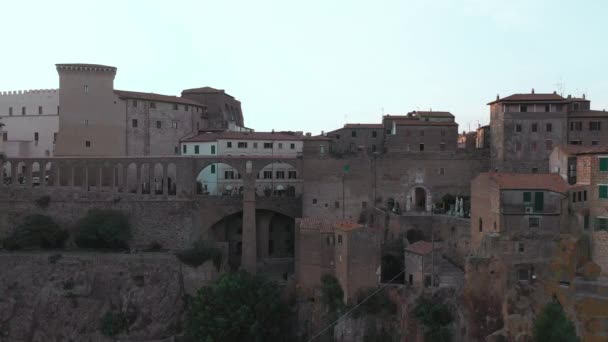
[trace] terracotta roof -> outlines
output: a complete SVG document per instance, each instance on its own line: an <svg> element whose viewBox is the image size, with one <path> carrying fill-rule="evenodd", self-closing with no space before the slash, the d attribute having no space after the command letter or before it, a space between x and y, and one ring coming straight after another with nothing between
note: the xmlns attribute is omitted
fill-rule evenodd
<svg viewBox="0 0 608 342"><path fill-rule="evenodd" d="M225 131L220 132L213 132L201 133L195 136L189 137L181 140L181 142L207 142L226 139L243 140L281 140L296 141L303 140L304 136L282 132L247 132Z"/></svg>
<svg viewBox="0 0 608 342"><path fill-rule="evenodd" d="M426 255L432 252L433 245L431 242L423 241L418 241L406 247L405 250L409 252L421 255Z"/></svg>
<svg viewBox="0 0 608 342"><path fill-rule="evenodd" d="M559 174L555 173L492 173L481 173L480 177L488 177L498 185L501 190L547 190L562 193L566 193L570 187Z"/></svg>
<svg viewBox="0 0 608 342"><path fill-rule="evenodd" d="M570 145L560 145L555 148L558 149L569 155L593 154L597 154L608 153L608 146L592 146Z"/></svg>
<svg viewBox="0 0 608 342"><path fill-rule="evenodd" d="M323 233L330 233L334 231L334 225L335 221L330 219L308 218L303 218L299 219L300 224L298 228L303 229L318 230Z"/></svg>
<svg viewBox="0 0 608 342"><path fill-rule="evenodd" d="M457 126L459 125L455 122L451 121L435 121L415 120L411 120L405 119L407 120L395 120L396 125L418 126Z"/></svg>
<svg viewBox="0 0 608 342"><path fill-rule="evenodd" d="M603 110L602 111L598 110L587 110L583 111L576 111L570 112L568 116L571 117L603 117L608 118L608 112L607 112Z"/></svg>
<svg viewBox="0 0 608 342"><path fill-rule="evenodd" d="M445 111L415 111L411 113L418 115L418 116L422 117L427 117L425 116L436 117L454 117L454 115L449 112Z"/></svg>
<svg viewBox="0 0 608 342"><path fill-rule="evenodd" d="M119 97L124 98L140 99L145 100L163 102L185 104L204 107L204 105L196 101L180 97L174 96L164 95L153 93L136 92L130 91L116 90L114 91Z"/></svg>
<svg viewBox="0 0 608 342"><path fill-rule="evenodd" d="M334 223L334 227L343 231L350 231L364 227L361 224L350 221L339 221Z"/></svg>
<svg viewBox="0 0 608 342"><path fill-rule="evenodd" d="M345 123L344 128L362 128L377 129L381 129L385 127L381 124L371 124L357 123L353 123L351 124L346 124Z"/></svg>
<svg viewBox="0 0 608 342"><path fill-rule="evenodd" d="M526 94L515 94L502 98L496 100L488 103L488 105L501 102L516 102L525 101L523 102L532 101L539 101L562 102L568 102L568 100L559 95L555 93L528 93Z"/></svg>

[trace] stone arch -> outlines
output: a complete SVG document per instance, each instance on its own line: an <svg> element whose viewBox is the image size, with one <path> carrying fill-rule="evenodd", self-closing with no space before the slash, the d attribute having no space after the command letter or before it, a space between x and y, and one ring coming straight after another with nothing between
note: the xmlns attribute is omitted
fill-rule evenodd
<svg viewBox="0 0 608 342"><path fill-rule="evenodd" d="M139 167L138 166L135 162L130 162L127 166L125 170L126 177L126 192L131 193L137 193L139 181L138 178Z"/></svg>
<svg viewBox="0 0 608 342"><path fill-rule="evenodd" d="M44 163L44 165L41 177L41 184L45 186L52 186L56 185L56 177L57 167L56 167L54 162L48 161Z"/></svg>
<svg viewBox="0 0 608 342"><path fill-rule="evenodd" d="M12 166L13 164L9 161L0 161L0 165L3 167L0 167L0 175L2 178L2 183L0 183L0 186L5 185L9 186L12 182L12 171L13 173Z"/></svg>
<svg viewBox="0 0 608 342"><path fill-rule="evenodd" d="M28 170L28 166L25 162L21 161L20 161L16 163L15 174L15 179L18 185L19 184L26 184L26 179Z"/></svg>
<svg viewBox="0 0 608 342"><path fill-rule="evenodd" d="M167 189L168 195L175 196L177 193L177 168L176 164L170 162L167 166L167 176L166 174Z"/></svg>
<svg viewBox="0 0 608 342"><path fill-rule="evenodd" d="M280 161L271 161L258 165L259 167L256 173L256 194L266 196L273 196L282 197L287 196L292 197L301 194L302 188L301 175L299 169L292 163L278 160Z"/></svg>
<svg viewBox="0 0 608 342"><path fill-rule="evenodd" d="M140 166L139 173L138 192L139 190L141 194L150 194L151 192L151 175L153 171L151 168L151 164L149 163L142 163Z"/></svg>
<svg viewBox="0 0 608 342"><path fill-rule="evenodd" d="M409 211L430 212L432 209L432 205L433 201L432 198L432 194L429 188L420 184L418 184L410 188L406 198L406 210Z"/></svg>
<svg viewBox="0 0 608 342"><path fill-rule="evenodd" d="M114 182L113 186L117 192L125 192L126 186L125 172L125 168L123 164L122 163L118 163L113 166L113 176Z"/></svg>
<svg viewBox="0 0 608 342"><path fill-rule="evenodd" d="M200 195L218 196L239 195L239 189L243 186L242 175L239 171L239 168L224 162L219 162L217 163L209 163L203 168L199 172L196 176L196 193Z"/></svg>
<svg viewBox="0 0 608 342"><path fill-rule="evenodd" d="M152 172L152 192L156 195L160 195L164 194L164 188L166 181L165 172L163 164L159 163L155 163Z"/></svg>

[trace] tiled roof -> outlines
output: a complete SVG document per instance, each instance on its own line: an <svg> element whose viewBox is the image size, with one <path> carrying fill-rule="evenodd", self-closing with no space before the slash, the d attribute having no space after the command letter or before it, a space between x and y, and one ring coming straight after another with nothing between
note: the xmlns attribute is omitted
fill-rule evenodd
<svg viewBox="0 0 608 342"><path fill-rule="evenodd" d="M211 132L201 133L195 136L183 139L182 142L207 142L226 139L243 140L283 140L294 141L303 140L304 136L281 132L247 132L225 131L221 132Z"/></svg>
<svg viewBox="0 0 608 342"><path fill-rule="evenodd" d="M597 154L608 153L608 146L591 146L569 145L561 145L556 148L562 151L566 154L572 155L591 154Z"/></svg>
<svg viewBox="0 0 608 342"><path fill-rule="evenodd" d="M384 126L381 124L371 124L357 123L353 123L351 124L346 124L345 123L344 128L363 128L378 129L382 129Z"/></svg>
<svg viewBox="0 0 608 342"><path fill-rule="evenodd" d="M434 121L416 120L403 119L399 120L395 120L396 125L418 126L455 126L459 125L455 122L451 121Z"/></svg>
<svg viewBox="0 0 608 342"><path fill-rule="evenodd" d="M436 117L454 117L454 115L449 112L445 111L415 111L411 113L418 115L418 116L422 117L427 117L425 116Z"/></svg>
<svg viewBox="0 0 608 342"><path fill-rule="evenodd" d="M123 98L140 99L144 100L153 101L173 103L185 104L197 106L205 106L197 101L175 96L164 95L153 93L148 93L128 91L118 90L113 91L120 97Z"/></svg>
<svg viewBox="0 0 608 342"><path fill-rule="evenodd" d="M500 102L514 102L525 101L523 102L532 101L540 101L563 102L568 102L568 100L559 95L555 93L529 93L525 94L515 94L508 96L504 98L498 99L487 104L489 105Z"/></svg>
<svg viewBox="0 0 608 342"><path fill-rule="evenodd" d="M418 241L406 247L405 250L409 252L421 255L425 255L431 253L433 247L433 243L425 241Z"/></svg>
<svg viewBox="0 0 608 342"><path fill-rule="evenodd" d="M226 92L222 89L218 89L211 87L206 86L204 87L196 88L186 89L181 92L183 93L221 93Z"/></svg>
<svg viewBox="0 0 608 342"><path fill-rule="evenodd" d="M607 112L603 110L602 111L598 110L587 110L583 111L574 111L569 113L568 116L571 117L601 117L608 118L608 112Z"/></svg>
<svg viewBox="0 0 608 342"><path fill-rule="evenodd" d="M334 224L334 227L343 231L350 231L364 227L361 224L350 221L339 221Z"/></svg>
<svg viewBox="0 0 608 342"><path fill-rule="evenodd" d="M566 193L570 187L559 174L555 173L492 173L483 173L479 175L488 177L498 185L500 189L507 190L548 190L560 193Z"/></svg>
<svg viewBox="0 0 608 342"><path fill-rule="evenodd" d="M328 137L323 135L319 135L315 136L306 136L305 135L304 140L310 140L327 141L331 141L331 138Z"/></svg>
<svg viewBox="0 0 608 342"><path fill-rule="evenodd" d="M308 218L303 218L299 219L299 223L300 221L299 229L305 229L318 230L325 233L330 233L334 231L334 225L335 221L330 219Z"/></svg>

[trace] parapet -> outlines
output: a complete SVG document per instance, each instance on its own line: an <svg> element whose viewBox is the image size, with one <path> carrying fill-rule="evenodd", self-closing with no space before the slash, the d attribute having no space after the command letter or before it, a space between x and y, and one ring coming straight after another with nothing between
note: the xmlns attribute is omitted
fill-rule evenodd
<svg viewBox="0 0 608 342"><path fill-rule="evenodd" d="M4 91L0 91L0 96L24 95L35 94L54 94L58 93L59 89L35 89L31 90L26 90Z"/></svg>
<svg viewBox="0 0 608 342"><path fill-rule="evenodd" d="M57 72L66 70L71 71L96 71L116 73L117 68L116 67L97 64L70 63L68 64L56 64Z"/></svg>

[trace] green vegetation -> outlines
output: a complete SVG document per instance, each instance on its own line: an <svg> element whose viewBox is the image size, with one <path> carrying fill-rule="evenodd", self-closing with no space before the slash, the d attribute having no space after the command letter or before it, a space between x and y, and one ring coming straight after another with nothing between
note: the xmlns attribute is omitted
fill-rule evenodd
<svg viewBox="0 0 608 342"><path fill-rule="evenodd" d="M343 301L344 294L338 280L333 276L325 273L322 277L321 298L323 302L328 308L330 312L335 312L343 310L345 308L344 299Z"/></svg>
<svg viewBox="0 0 608 342"><path fill-rule="evenodd" d="M96 248L119 249L127 249L129 240L131 239L131 229L126 215L120 211L105 209L91 209L84 218L77 223L77 231L75 241L78 246L82 248Z"/></svg>
<svg viewBox="0 0 608 342"><path fill-rule="evenodd" d="M126 317L123 313L119 312L118 313L112 312L106 312L102 318L101 325L101 330L104 335L111 337L116 335L122 332L127 330L128 326L128 321Z"/></svg>
<svg viewBox="0 0 608 342"><path fill-rule="evenodd" d="M447 342L451 341L451 335L449 326L453 319L450 308L445 304L436 299L429 298L425 296L421 296L417 301L413 311L414 315L423 326L425 335L425 341L430 342Z"/></svg>
<svg viewBox="0 0 608 342"><path fill-rule="evenodd" d="M212 260L217 270L219 271L221 266L222 260L222 254L221 250L205 241L199 241L194 243L193 247L189 249L181 251L176 253L176 255L180 261L188 265L193 267L197 267L209 260Z"/></svg>
<svg viewBox="0 0 608 342"><path fill-rule="evenodd" d="M358 308L351 313L354 318L357 318L363 315L373 315L388 316L395 315L397 311L396 305L389 299L385 290L379 290L375 288L369 288L371 289L364 290L358 293L355 305L360 304ZM363 300L368 297L370 298L366 301ZM379 291L377 293L373 294L375 291Z"/></svg>
<svg viewBox="0 0 608 342"><path fill-rule="evenodd" d="M195 341L208 342L239 341L291 341L288 324L289 310L288 306L281 301L281 294L279 289L274 283L268 282L258 276L251 275L245 272L224 274L215 284L200 289L190 305L186 326L188 335Z"/></svg>
<svg viewBox="0 0 608 342"><path fill-rule="evenodd" d="M5 248L12 250L27 248L43 248L47 249L62 248L69 234L60 228L51 217L43 215L35 214L26 216L22 224L17 227L9 237L5 239L4 244Z"/></svg>
<svg viewBox="0 0 608 342"><path fill-rule="evenodd" d="M562 342L579 342L574 325L567 317L562 307L558 301L554 299L544 307L540 314L535 319L533 331L534 333L534 340L539 342L543 341Z"/></svg>

